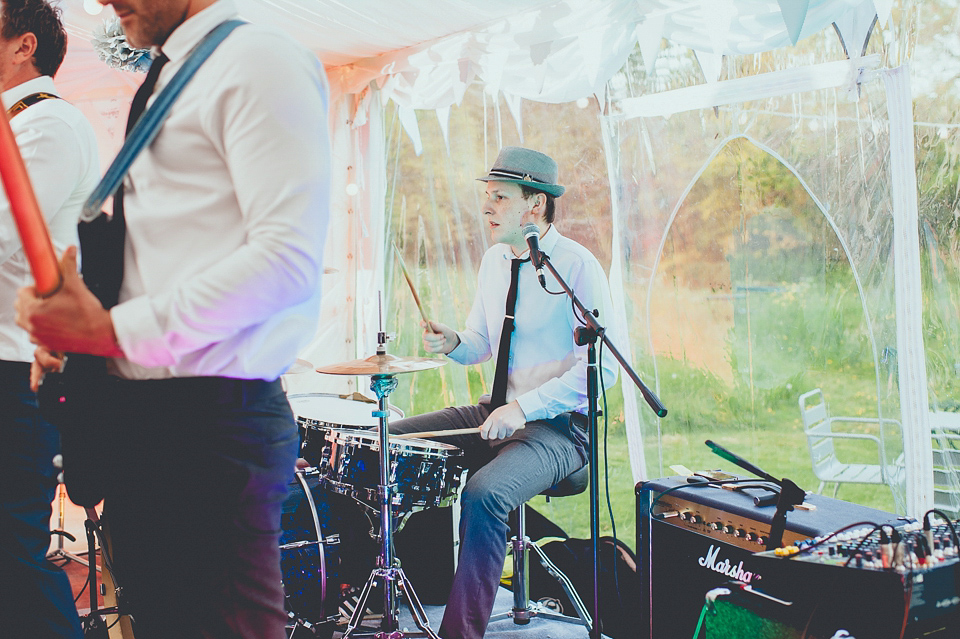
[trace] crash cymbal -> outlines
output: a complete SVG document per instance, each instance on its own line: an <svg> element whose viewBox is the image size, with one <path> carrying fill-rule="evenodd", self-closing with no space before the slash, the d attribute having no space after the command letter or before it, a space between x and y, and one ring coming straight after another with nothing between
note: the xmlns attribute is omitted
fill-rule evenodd
<svg viewBox="0 0 960 639"><path fill-rule="evenodd" d="M407 373L430 369L445 365L446 361L441 359L418 357L402 357L386 354L382 355L375 355L367 358L322 366L315 370L321 373L343 375L370 375Z"/></svg>
<svg viewBox="0 0 960 639"><path fill-rule="evenodd" d="M284 375L295 374L310 373L315 371L314 365L308 361L303 359L297 359L288 370L283 373Z"/></svg>

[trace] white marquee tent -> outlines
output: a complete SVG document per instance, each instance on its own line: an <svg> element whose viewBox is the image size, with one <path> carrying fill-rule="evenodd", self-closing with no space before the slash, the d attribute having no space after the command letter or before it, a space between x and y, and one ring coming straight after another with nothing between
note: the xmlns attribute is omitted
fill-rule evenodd
<svg viewBox="0 0 960 639"><path fill-rule="evenodd" d="M500 105L504 103L521 139L534 137L549 122L531 123L521 101L558 104L589 100L600 112L596 148L607 171L610 220L608 245L611 285L633 342L620 348L632 354L649 385L666 391L664 337L656 334L663 277L680 263L674 240L713 161L744 145L758 148L790 170L847 257L864 319L864 349L871 373L872 415L900 421L903 435L883 462L906 469L892 481L896 508L916 516L934 505L928 386L924 349L921 251L908 52L923 45L912 39L923 21L910 0L414 0L236 0L244 18L276 25L317 53L327 68L333 95L330 116L334 156L334 198L326 263L337 271L326 277L322 327L304 357L317 365L370 355L379 320L378 294L390 278L389 229L405 176L398 158L401 146L424 159L446 157L456 180L467 183L487 165L509 127L502 123ZM68 57L56 81L67 98L82 108L97 128L104 167L119 146L128 100L143 76L107 67L88 42L111 13L90 0L62 0L70 41ZM662 447L670 425L657 423L632 391L623 393L633 481L662 473L664 464L646 458L643 436ZM482 86L483 141L467 147L455 116ZM896 393L888 392L881 362L896 352ZM727 292L735 307L760 289L752 285ZM638 259L632 240L642 235L647 256ZM496 118L496 142L487 139L487 117ZM462 254L436 266L466 265ZM764 387L750 364L750 387ZM402 139L389 128L391 120L403 129ZM820 164L810 165L810 146L814 147ZM686 155L689 166L676 166L674 158ZM880 51L864 57L869 42ZM679 337L692 346L696 334ZM848 197L852 188L865 198ZM816 42L805 50L793 45Z"/></svg>

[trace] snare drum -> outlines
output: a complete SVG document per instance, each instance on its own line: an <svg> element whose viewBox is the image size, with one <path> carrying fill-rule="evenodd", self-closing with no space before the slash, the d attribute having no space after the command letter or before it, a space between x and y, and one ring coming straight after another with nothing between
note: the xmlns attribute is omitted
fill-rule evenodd
<svg viewBox="0 0 960 639"><path fill-rule="evenodd" d="M373 412L379 410L378 404L342 398L332 394L309 393L289 395L288 399L299 426L301 438L301 456L313 466L318 466L326 443L325 437L330 428L370 428L379 425L379 419L373 416ZM403 418L403 412L391 405L389 421L397 420Z"/></svg>
<svg viewBox="0 0 960 639"><path fill-rule="evenodd" d="M463 469L460 449L450 444L414 439L390 441L390 468L389 481L396 486L391 502L397 513L406 514L429 507L451 505L456 499ZM351 496L375 509L379 508L378 494L380 457L379 432L332 428L326 435L327 442L319 468L323 484L329 489L340 494Z"/></svg>

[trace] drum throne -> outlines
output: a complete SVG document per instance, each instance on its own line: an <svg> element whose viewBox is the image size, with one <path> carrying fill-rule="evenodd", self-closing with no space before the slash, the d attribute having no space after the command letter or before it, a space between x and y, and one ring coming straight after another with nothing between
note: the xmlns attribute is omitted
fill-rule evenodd
<svg viewBox="0 0 960 639"><path fill-rule="evenodd" d="M528 624L533 617L541 617L569 623L581 623L589 630L592 625L591 616L569 578L553 563L541 548L526 535L524 503L515 510L517 525L517 533L510 541L513 566L512 585L514 604L511 610L491 616L490 622L512 617L515 624ZM557 580L576 610L578 617L569 616L553 610L540 602L531 601L529 597L529 551L533 551L548 574ZM588 466L584 466L552 487L542 492L548 499L579 494L585 491L588 485L589 477Z"/></svg>

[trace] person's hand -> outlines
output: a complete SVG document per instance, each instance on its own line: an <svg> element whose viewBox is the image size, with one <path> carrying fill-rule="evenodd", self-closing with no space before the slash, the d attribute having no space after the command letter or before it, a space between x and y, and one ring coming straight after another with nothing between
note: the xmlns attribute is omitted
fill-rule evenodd
<svg viewBox="0 0 960 639"><path fill-rule="evenodd" d="M20 289L16 302L17 324L28 332L32 343L46 347L49 351L82 353L110 357L123 356L122 351L117 343L110 314L84 284L77 271L77 247L70 247L64 252L60 265L63 281L61 288L48 298L41 298L33 286Z"/></svg>
<svg viewBox="0 0 960 639"><path fill-rule="evenodd" d="M423 338L423 345L425 350L430 353L448 354L456 348L460 342L459 338L454 330L447 326L439 322L431 321L428 328L427 322L421 321L420 325L424 329Z"/></svg>
<svg viewBox="0 0 960 639"><path fill-rule="evenodd" d="M524 428L527 421L524 413L518 402L514 401L493 410L480 427L480 437L486 440L503 439L511 436L518 430Z"/></svg>
<svg viewBox="0 0 960 639"><path fill-rule="evenodd" d="M30 377L30 387L33 392L37 392L40 383L47 372L57 372L61 371L65 360L63 354L52 352L46 348L41 346L36 349L34 354L35 358L31 364Z"/></svg>

